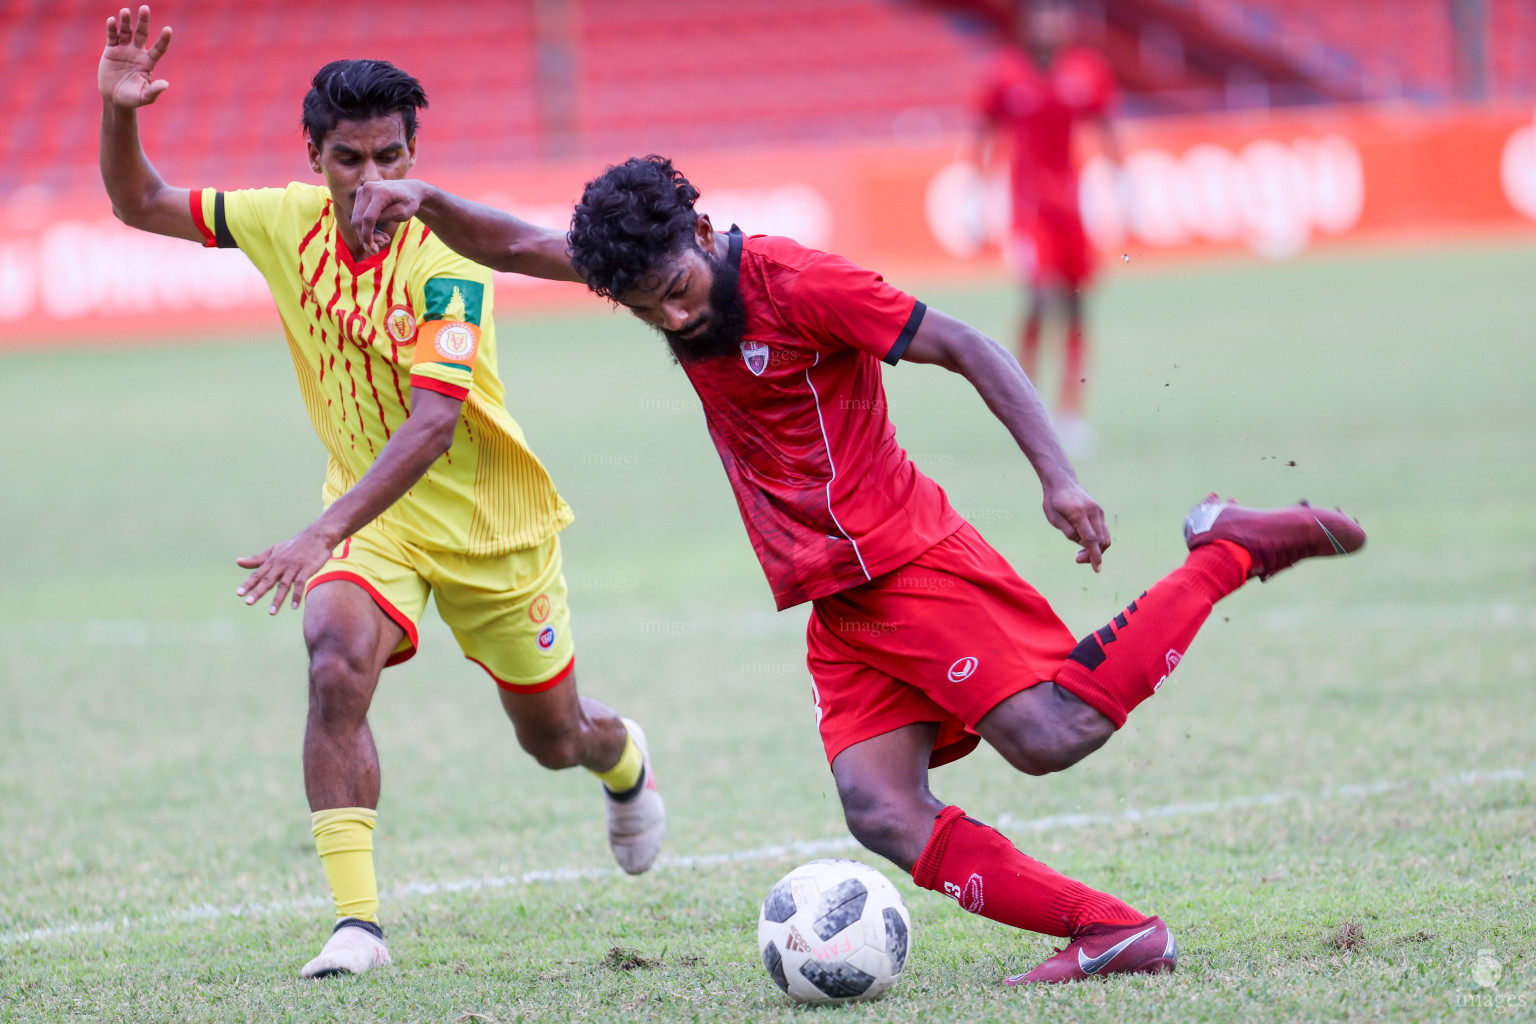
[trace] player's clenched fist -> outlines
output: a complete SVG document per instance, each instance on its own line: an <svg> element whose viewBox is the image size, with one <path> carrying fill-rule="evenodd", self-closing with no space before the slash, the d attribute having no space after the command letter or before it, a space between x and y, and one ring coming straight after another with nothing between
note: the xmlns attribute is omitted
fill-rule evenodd
<svg viewBox="0 0 1536 1024"><path fill-rule="evenodd" d="M132 109L151 103L170 86L166 80L151 78L155 67L168 48L172 35L171 27L163 27L153 44L148 46L150 29L150 7L142 6L135 17L127 7L107 20L107 43L98 70L98 85L103 98L120 107Z"/></svg>
<svg viewBox="0 0 1536 1024"><path fill-rule="evenodd" d="M352 215L352 225L363 247L365 256L371 256L389 244L391 235L384 229L391 225L404 223L416 215L431 186L424 182L412 179L366 181L357 188Z"/></svg>

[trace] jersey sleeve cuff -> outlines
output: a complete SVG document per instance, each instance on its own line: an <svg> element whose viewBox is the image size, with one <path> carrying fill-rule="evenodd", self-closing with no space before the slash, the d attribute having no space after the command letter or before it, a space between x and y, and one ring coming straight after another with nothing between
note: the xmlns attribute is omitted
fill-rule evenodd
<svg viewBox="0 0 1536 1024"><path fill-rule="evenodd" d="M203 238L203 247L217 247L217 240L215 234L209 227L204 216L203 203L203 189L192 189L189 194L190 198L190 211L195 225Z"/></svg>
<svg viewBox="0 0 1536 1024"><path fill-rule="evenodd" d="M919 300L915 300L913 308L906 323L898 337L882 360L890 365L896 365L910 345L921 324L927 309L926 304Z"/></svg>
<svg viewBox="0 0 1536 1024"><path fill-rule="evenodd" d="M410 383L412 387L416 387L442 394L460 401L466 400L470 392L468 388L452 384L416 373L412 373L410 377Z"/></svg>
<svg viewBox="0 0 1536 1024"><path fill-rule="evenodd" d="M215 191L213 202L213 222L210 226L204 210L204 197L205 189L194 189L189 192L191 214L195 225L203 238L203 247L238 248L238 244L229 230L225 210L225 194L221 191Z"/></svg>

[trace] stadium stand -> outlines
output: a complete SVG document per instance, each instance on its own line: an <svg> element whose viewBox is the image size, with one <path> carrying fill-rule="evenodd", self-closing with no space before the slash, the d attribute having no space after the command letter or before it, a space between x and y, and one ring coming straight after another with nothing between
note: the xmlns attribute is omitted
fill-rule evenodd
<svg viewBox="0 0 1536 1024"><path fill-rule="evenodd" d="M393 60L423 79L433 102L423 117L423 175L451 166L519 163L566 155L605 161L640 151L931 135L962 129L969 123L968 98L982 61L1007 16L1008 0L460 0L452 4L373 0L364 7L271 0L161 0L153 5L156 25L173 24L177 34L164 70L173 87L143 122L146 145L169 180L235 187L308 176L297 121L302 94L318 65L341 56L373 56ZM1468 91L1445 0L1084 0L1085 23L1127 88L1129 114L1359 99L1446 100ZM95 189L98 104L92 73L110 7L93 0L0 0L0 53L13 74L0 98L0 194L36 185L67 192ZM1485 11L1479 43L1482 94L1508 98L1536 95L1536 0L1464 0Z"/></svg>

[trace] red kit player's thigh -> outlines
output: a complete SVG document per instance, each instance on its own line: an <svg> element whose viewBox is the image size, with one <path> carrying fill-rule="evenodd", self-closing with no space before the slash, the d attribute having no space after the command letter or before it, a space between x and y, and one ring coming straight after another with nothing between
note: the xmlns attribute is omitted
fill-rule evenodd
<svg viewBox="0 0 1536 1024"><path fill-rule="evenodd" d="M932 767L968 754L979 742L964 724L918 689L866 664L855 646L845 641L838 631L837 619L830 622L813 612L807 630L808 666L812 676L816 719L829 765L850 746L908 725L926 722L939 723Z"/></svg>
<svg viewBox="0 0 1536 1024"><path fill-rule="evenodd" d="M1055 283L1075 287L1085 284L1092 275L1092 255L1080 215L1075 211L1050 211L1041 213L1033 228L1038 261L1038 280L1044 283Z"/></svg>
<svg viewBox="0 0 1536 1024"><path fill-rule="evenodd" d="M869 667L920 690L928 700L971 729L998 703L1023 689L1053 679L1077 641L1046 600L1014 570L969 524L907 565L864 586L817 602L817 616Z"/></svg>

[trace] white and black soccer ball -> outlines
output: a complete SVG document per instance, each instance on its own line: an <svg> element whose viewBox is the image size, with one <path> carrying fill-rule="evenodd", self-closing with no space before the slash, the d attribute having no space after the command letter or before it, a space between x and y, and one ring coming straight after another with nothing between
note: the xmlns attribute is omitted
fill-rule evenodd
<svg viewBox="0 0 1536 1024"><path fill-rule="evenodd" d="M897 888L883 875L865 864L849 859L819 859L797 867L778 882L760 907L758 939L764 966L778 987L799 1003L823 1004L870 1000L880 997L894 984L904 969L909 949L910 917Z"/></svg>

